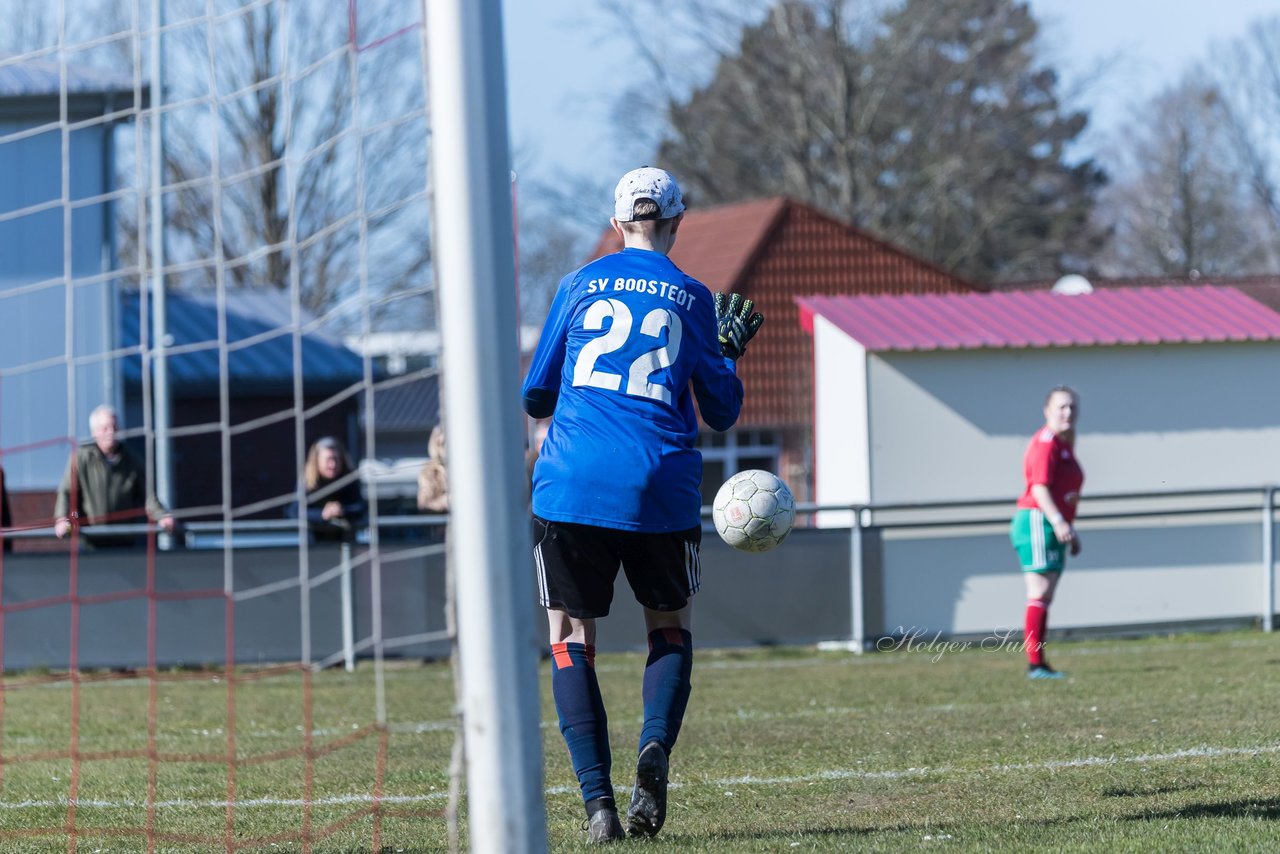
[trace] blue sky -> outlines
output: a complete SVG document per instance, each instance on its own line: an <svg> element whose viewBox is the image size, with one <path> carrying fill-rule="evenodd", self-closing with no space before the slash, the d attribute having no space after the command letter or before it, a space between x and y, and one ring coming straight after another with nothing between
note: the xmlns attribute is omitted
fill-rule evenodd
<svg viewBox="0 0 1280 854"><path fill-rule="evenodd" d="M608 34L595 0L504 0L511 135L517 170L525 177L545 181L567 173L607 185L648 153L646 147L619 142L611 114L613 100L623 88L630 50L626 41ZM1211 46L1242 36L1250 22L1265 15L1280 15L1280 0L1031 0L1032 11L1041 22L1047 60L1059 69L1067 87L1088 84L1087 100L1092 107L1093 127L1085 144L1102 146L1108 132L1114 132L1135 105L1176 80L1187 67L1208 57Z"/></svg>

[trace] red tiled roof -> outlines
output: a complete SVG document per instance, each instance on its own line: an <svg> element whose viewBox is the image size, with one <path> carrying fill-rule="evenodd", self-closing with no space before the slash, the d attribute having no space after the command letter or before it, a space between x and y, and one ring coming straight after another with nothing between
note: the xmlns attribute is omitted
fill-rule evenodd
<svg viewBox="0 0 1280 854"><path fill-rule="evenodd" d="M737 289L752 260L778 222L788 203L785 198L775 197L701 210L693 209L686 213L670 257L682 271L705 284L713 291L729 292ZM592 255L592 259L621 250L623 241L616 233L610 230L603 234Z"/></svg>
<svg viewBox="0 0 1280 854"><path fill-rule="evenodd" d="M982 286L962 281L957 277L880 239L837 220L813 208L785 197L769 198L723 205L702 210L694 209L686 213L670 257L684 272L707 285L713 291L742 291L754 261L758 261L777 230L787 222L789 212L799 211L860 242L860 273L882 273L868 277L867 285L886 285L884 271L895 268L899 279L906 268L918 273L925 271L959 283L969 290L987 290ZM622 239L611 229L603 233L591 256L591 260L622 249ZM836 247L814 246L815 251L826 252ZM875 256L875 264L866 264L868 254Z"/></svg>
<svg viewBox="0 0 1280 854"><path fill-rule="evenodd" d="M1280 315L1234 288L1201 286L1197 287L1138 287L1095 291L1091 294L1067 296L1044 291L1022 291L981 294L943 294L892 296L797 297L801 325L811 334L814 314L822 316L872 351L910 351L991 348L1032 348L1101 345L1280 340Z"/></svg>
<svg viewBox="0 0 1280 854"><path fill-rule="evenodd" d="M807 429L812 415L812 339L800 329L795 297L808 294L850 295L961 292L984 290L894 246L808 206L786 198L779 197L695 210L686 213L671 257L680 268L715 291L735 291L751 298L768 320L738 368L747 393L738 426ZM622 243L611 231L602 237L592 258L620 249Z"/></svg>

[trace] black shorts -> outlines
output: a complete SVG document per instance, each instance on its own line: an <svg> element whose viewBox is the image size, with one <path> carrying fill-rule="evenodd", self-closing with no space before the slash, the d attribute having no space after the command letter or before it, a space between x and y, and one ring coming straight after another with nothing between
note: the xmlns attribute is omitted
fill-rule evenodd
<svg viewBox="0 0 1280 854"><path fill-rule="evenodd" d="M615 580L619 569L623 569L638 603L654 611L675 611L685 607L700 585L699 549L702 533L700 526L677 532L657 533L634 532L580 524L550 521L533 516L534 555L541 606L562 611L575 618L599 618L609 614Z"/></svg>

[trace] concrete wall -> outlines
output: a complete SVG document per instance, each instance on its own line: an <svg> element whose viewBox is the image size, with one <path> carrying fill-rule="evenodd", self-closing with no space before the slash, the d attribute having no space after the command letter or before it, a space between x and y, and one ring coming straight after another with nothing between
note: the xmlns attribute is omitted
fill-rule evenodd
<svg viewBox="0 0 1280 854"><path fill-rule="evenodd" d="M226 661L227 598L222 595L224 566L222 551L177 551L157 555L156 591L166 597L157 603L155 658L160 667L220 665ZM121 596L117 601L91 602L80 605L78 661L81 668L145 666L148 658L148 601L142 594L148 573L143 552L113 551L78 555L78 593L83 598ZM15 605L46 604L7 612L4 625L4 667L7 671L41 667L63 669L71 662L71 603L56 601L69 592L69 556L10 554L4 558L3 604L11 610ZM302 660L302 618L297 585L235 601L233 614L235 659L246 664ZM387 549L382 572L384 637L392 638L443 630L443 562L440 557L403 562L388 560L395 552ZM240 595L266 585L280 585L298 579L299 557L295 549L243 549L233 552L234 587ZM311 659L317 662L342 650L340 591L336 577L311 588ZM357 640L370 634L370 569L364 565L353 572ZM310 577L316 578L339 564L338 546L317 546L310 550ZM421 656L430 653L427 645L415 644L388 650L391 655Z"/></svg>
<svg viewBox="0 0 1280 854"><path fill-rule="evenodd" d="M784 547L763 555L736 553L712 535L705 541L702 591L696 599L694 627L700 645L719 646L812 642L845 635L849 623L848 542L847 531L797 531ZM159 666L219 666L226 661L227 600L223 595L223 552L196 550L158 554L156 591L182 597L158 601L155 654ZM3 564L4 670L65 669L71 660L71 604L63 599L69 591L70 563L67 554L5 554ZM233 554L235 661L245 664L299 661L302 657L302 622L298 586L299 554L294 548L236 549ZM148 658L148 601L143 595L147 574L144 552L89 552L78 555L78 593L83 597L136 594L117 601L83 604L80 609L78 663L81 668L145 666ZM444 558L442 554L399 560L394 545L382 549L382 620L387 656L412 658L445 656L450 646L445 641L398 643L396 639L445 629ZM336 577L311 588L311 660L319 661L342 651L340 589ZM646 642L642 613L620 577L612 616L601 624L598 646L603 650L644 649ZM371 574L357 546L353 585L357 643L370 637L372 622ZM309 576L316 579L339 564L337 546L316 546L309 550ZM531 600L530 610L542 637L546 615ZM263 596L242 597L263 585L281 585Z"/></svg>
<svg viewBox="0 0 1280 854"><path fill-rule="evenodd" d="M1280 396L1270 393L1280 355L1280 343L1258 343L885 353L868 356L868 396L872 503L923 502L1016 497L1023 489L1021 463L1028 439L1043 422L1042 409L1046 390L1062 382L1074 387L1082 394L1077 453L1086 473L1082 507L1091 494L1242 487L1280 482ZM853 386L821 385L821 396L849 394ZM839 478L819 456L820 482Z"/></svg>
<svg viewBox="0 0 1280 854"><path fill-rule="evenodd" d="M1084 552L1069 562L1051 615L1051 639L1078 633L1143 632L1255 623L1265 610L1261 517L1257 510L1088 522L1081 525ZM1004 523L944 527L869 529L862 536L867 637L895 644L912 637L920 644L935 636L1018 642L1025 595ZM693 627L697 645L708 647L811 643L849 638L851 623L851 537L848 529L797 529L781 548L761 555L734 552L713 535L703 538L703 588L695 599ZM159 666L219 666L226 661L227 600L222 596L223 552L192 550L158 555L156 590L167 596L158 602L155 656ZM63 669L70 663L71 612L68 555L8 554L3 560L4 670ZM297 584L299 557L295 548L234 550L234 659L243 664L299 661L302 657L302 623ZM80 608L78 661L82 668L146 665L148 636L145 554L119 552L80 554L78 593L83 597L135 594L119 601L83 603ZM449 652L446 640L426 642L414 636L444 630L444 556L402 553L390 544L382 552L382 624L388 657L440 657ZM312 587L311 660L320 661L341 653L340 590L336 576ZM601 650L642 650L646 646L642 615L623 579L618 582L612 614L600 623L598 645ZM369 567L359 563L353 574L356 643L370 637L373 611ZM309 576L317 579L339 564L336 546L310 549ZM546 619L532 600L529 610L541 637ZM265 585L279 585L263 595L247 596Z"/></svg>

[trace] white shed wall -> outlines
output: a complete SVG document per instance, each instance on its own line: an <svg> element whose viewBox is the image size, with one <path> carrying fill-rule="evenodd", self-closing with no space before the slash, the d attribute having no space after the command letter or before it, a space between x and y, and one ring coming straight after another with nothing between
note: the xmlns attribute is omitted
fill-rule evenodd
<svg viewBox="0 0 1280 854"><path fill-rule="evenodd" d="M1273 394L1275 366L1280 363L1280 342L888 353L866 355L870 465L843 464L853 478L869 470L871 503L1013 498L1022 490L1021 459L1028 440L1042 422L1043 397L1054 384L1067 383L1081 392L1081 411L1077 452L1086 473L1085 500L1090 492L1130 492L1235 487L1280 482L1280 395ZM819 408L854 404L822 400L843 386L845 398L854 398L849 357L832 344L817 349ZM840 482L839 454L821 455L816 459L818 484ZM839 361L824 368L823 361L833 355ZM845 377L842 385L829 376L832 372Z"/></svg>
<svg viewBox="0 0 1280 854"><path fill-rule="evenodd" d="M1260 514L1244 513L1215 519L1179 517L1088 524L1082 531L1083 551L1068 561L1063 582L1055 595L1050 622L1051 632L1071 629L1246 620L1263 612L1264 574ZM985 635L989 637L1021 633L1026 590L1004 523L983 528L886 531L883 542L881 630L889 634Z"/></svg>
<svg viewBox="0 0 1280 854"><path fill-rule="evenodd" d="M814 317L815 366L815 500L821 504L854 504L869 502L871 476L868 433L867 386L867 353L861 345L819 315ZM824 513L820 522L824 525L851 525L850 513Z"/></svg>

